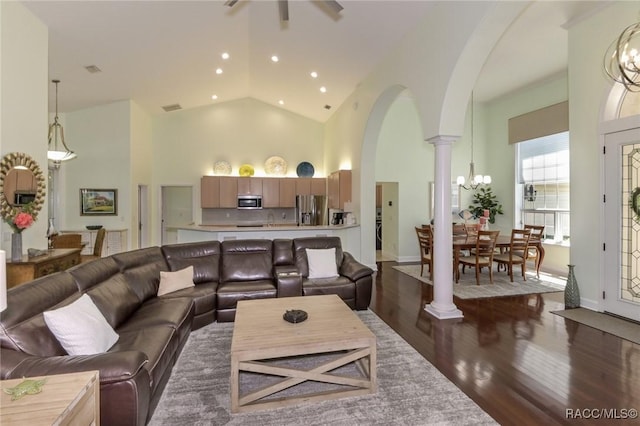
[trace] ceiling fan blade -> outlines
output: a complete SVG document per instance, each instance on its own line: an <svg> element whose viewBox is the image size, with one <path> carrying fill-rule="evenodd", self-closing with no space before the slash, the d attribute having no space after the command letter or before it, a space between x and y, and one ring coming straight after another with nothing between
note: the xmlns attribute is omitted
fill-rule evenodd
<svg viewBox="0 0 640 426"><path fill-rule="evenodd" d="M225 1L224 5L227 6L231 7L235 5L238 1L239 0L229 0Z"/></svg>
<svg viewBox="0 0 640 426"><path fill-rule="evenodd" d="M279 12L281 21L288 21L289 19L288 4L288 0L278 0Z"/></svg>
<svg viewBox="0 0 640 426"><path fill-rule="evenodd" d="M337 1L333 0L324 0L323 3L335 13L339 13L343 8Z"/></svg>

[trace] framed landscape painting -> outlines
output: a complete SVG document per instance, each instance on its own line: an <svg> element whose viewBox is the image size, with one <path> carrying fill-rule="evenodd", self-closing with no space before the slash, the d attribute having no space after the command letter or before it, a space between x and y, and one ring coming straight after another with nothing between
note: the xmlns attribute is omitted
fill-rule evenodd
<svg viewBox="0 0 640 426"><path fill-rule="evenodd" d="M80 214L84 216L115 215L117 215L117 189L88 189L84 188L80 190L80 200L81 210Z"/></svg>

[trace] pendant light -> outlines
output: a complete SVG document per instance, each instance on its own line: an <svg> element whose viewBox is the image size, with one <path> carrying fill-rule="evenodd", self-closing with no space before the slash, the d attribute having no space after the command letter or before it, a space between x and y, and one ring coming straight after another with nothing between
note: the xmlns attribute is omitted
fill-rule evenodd
<svg viewBox="0 0 640 426"><path fill-rule="evenodd" d="M465 186L465 180L464 176L458 176L456 182L461 188L468 190L475 190L479 185L484 184L491 184L491 177L488 175L476 175L475 172L473 157L474 153L473 149L474 145L474 110L473 91L471 97L471 160L469 170L468 182Z"/></svg>
<svg viewBox="0 0 640 426"><path fill-rule="evenodd" d="M640 21L627 27L622 32L612 43L609 47L605 55L604 62L604 67L605 71L610 78L616 82L622 84L629 92L640 92Z"/></svg>
<svg viewBox="0 0 640 426"><path fill-rule="evenodd" d="M59 122L58 111L58 84L61 80L52 80L56 87L55 108L55 113L54 122L49 125L48 138L48 147L47 158L53 162L55 167L58 168L62 162L76 158L76 154L67 147L64 138L64 130L62 126Z"/></svg>

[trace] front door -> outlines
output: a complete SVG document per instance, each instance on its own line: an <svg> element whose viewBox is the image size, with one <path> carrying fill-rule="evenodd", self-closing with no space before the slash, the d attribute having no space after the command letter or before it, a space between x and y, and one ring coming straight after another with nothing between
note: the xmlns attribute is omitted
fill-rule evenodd
<svg viewBox="0 0 640 426"><path fill-rule="evenodd" d="M605 134L605 192L606 196L605 211L604 294L603 306L605 311L635 320L640 320L640 127L627 130Z"/></svg>

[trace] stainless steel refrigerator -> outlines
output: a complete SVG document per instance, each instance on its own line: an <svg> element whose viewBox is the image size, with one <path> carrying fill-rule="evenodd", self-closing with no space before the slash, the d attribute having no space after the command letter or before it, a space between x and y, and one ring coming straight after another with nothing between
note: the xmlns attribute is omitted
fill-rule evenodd
<svg viewBox="0 0 640 426"><path fill-rule="evenodd" d="M312 226L327 225L327 199L325 196L311 195L296 195L296 208L297 224L300 226Z"/></svg>

